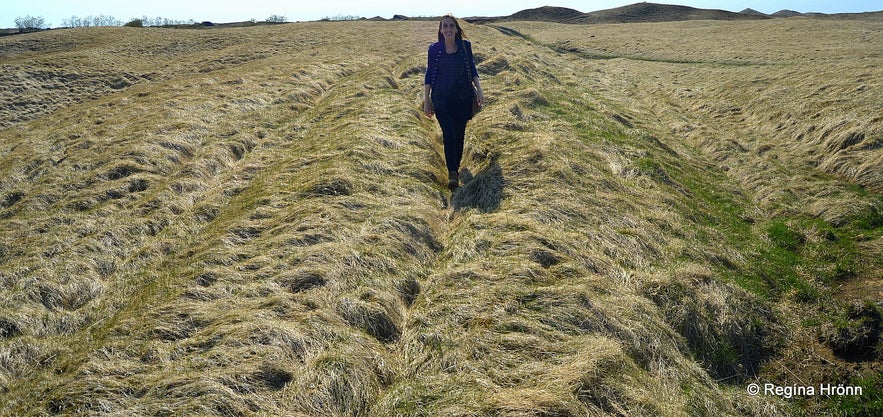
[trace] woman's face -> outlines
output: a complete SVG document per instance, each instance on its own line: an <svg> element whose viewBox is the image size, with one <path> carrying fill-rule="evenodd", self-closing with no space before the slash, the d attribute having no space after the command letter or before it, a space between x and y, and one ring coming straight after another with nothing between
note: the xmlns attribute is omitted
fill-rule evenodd
<svg viewBox="0 0 883 417"><path fill-rule="evenodd" d="M455 39L458 32L456 24L454 20L450 18L444 18L440 23L440 31L446 40L450 40Z"/></svg>

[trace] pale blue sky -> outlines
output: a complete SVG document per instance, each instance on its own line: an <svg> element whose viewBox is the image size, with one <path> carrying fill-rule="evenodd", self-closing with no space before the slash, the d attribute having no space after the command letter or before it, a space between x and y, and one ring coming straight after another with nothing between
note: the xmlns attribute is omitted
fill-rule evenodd
<svg viewBox="0 0 883 417"><path fill-rule="evenodd" d="M108 0L3 0L0 10L0 27L15 28L14 19L28 15L43 18L50 27L57 27L72 16L109 15L125 22L132 18L145 16L185 20L224 22L246 21L252 19L263 20L272 15L283 15L290 21L304 21L344 15L367 17L379 16L389 18L396 14L411 16L435 16L450 12L459 17L474 16L504 16L525 9L549 5L567 7L586 12L607 9L637 3L633 0L507 0L503 1L455 0L394 1L384 0L314 0L305 1L265 0L207 0L197 1L175 0L146 0L130 1ZM656 0L657 3L676 4L700 8L719 9L737 12L749 7L768 14L784 9L806 12L841 13L883 10L883 0L830 1L826 0Z"/></svg>

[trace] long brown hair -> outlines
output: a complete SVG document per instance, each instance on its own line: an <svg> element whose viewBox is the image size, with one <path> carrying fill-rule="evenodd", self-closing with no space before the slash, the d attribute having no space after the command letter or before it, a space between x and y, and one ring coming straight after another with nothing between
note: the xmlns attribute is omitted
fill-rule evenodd
<svg viewBox="0 0 883 417"><path fill-rule="evenodd" d="M466 39L466 36L457 19L450 13L445 15L441 18L439 22L438 37L438 43L444 43L444 37L441 31L441 26L443 21L448 18L452 19L454 22L457 30L456 39L459 40Z"/></svg>

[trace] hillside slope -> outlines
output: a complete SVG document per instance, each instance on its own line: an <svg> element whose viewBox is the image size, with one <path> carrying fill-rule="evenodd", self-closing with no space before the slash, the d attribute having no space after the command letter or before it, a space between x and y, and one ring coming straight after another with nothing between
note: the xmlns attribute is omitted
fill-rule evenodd
<svg viewBox="0 0 883 417"><path fill-rule="evenodd" d="M749 20L762 19L766 17L712 9L704 9L685 6L642 2L617 8L586 13L586 18L583 23L603 23L664 22L688 20Z"/></svg>
<svg viewBox="0 0 883 417"><path fill-rule="evenodd" d="M879 159L879 55L858 46L842 53L863 64L854 70L865 88L847 89L827 66L813 82L795 69L804 57L750 57L768 76L747 87L721 76L743 75L737 57L715 55L715 43L685 57L661 47L640 36L634 46L616 38L602 46L592 43L618 33L578 27L528 23L469 27L489 105L470 125L464 167L465 185L451 197L445 189L439 128L417 110L427 43L434 38L435 22L330 22L198 31L144 28L97 28L45 32L0 39L4 70L0 156L0 415L580 416L585 415L787 415L800 410L839 410L847 406L822 399L794 400L745 394L747 382L797 383L776 365L786 364L808 382L863 383L870 388L857 407L879 407L878 337L849 345L861 351L836 353L838 328L852 331L854 319L842 312L853 301L869 300L861 312L870 318L880 297L870 290L881 269ZM819 125L803 135L811 143L793 162L795 132L803 132L798 103L767 117L777 93L756 97L757 113L731 111L751 88L777 89L781 81L804 89L823 81L832 83L821 94L851 93L849 103L818 96ZM875 38L861 23L841 29L850 36ZM847 296L837 288L861 285L863 296ZM620 57L596 59L591 52L599 46ZM771 26L771 38L794 32L790 26ZM753 28L725 27L726 33L755 34ZM686 31L718 31L704 23ZM843 136L842 148L827 146Z"/></svg>
<svg viewBox="0 0 883 417"><path fill-rule="evenodd" d="M784 18L800 16L817 19L883 21L883 11L872 11L860 13L841 13L835 14L813 13L802 13L784 10L768 15L756 11L749 8L737 13L723 10L696 8L685 6L642 2L615 8L600 10L585 13L570 8L546 6L522 10L508 16L486 17L467 17L467 21L480 24L507 22L523 22L527 21L574 24L602 24L672 22L699 20L733 21L756 20L766 20L772 18Z"/></svg>
<svg viewBox="0 0 883 417"><path fill-rule="evenodd" d="M509 16L493 18L478 18L483 22L524 21L535 21L574 24L605 24L628 23L667 22L693 20L747 20L768 19L769 17L762 14L738 13L721 10L696 8L685 6L642 2L615 8L600 10L584 13L577 10L567 8L547 6L519 11Z"/></svg>

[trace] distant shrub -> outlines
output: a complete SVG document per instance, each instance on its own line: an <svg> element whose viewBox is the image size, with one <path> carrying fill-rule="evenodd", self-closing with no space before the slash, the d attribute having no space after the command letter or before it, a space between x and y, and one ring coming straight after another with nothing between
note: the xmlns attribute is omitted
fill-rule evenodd
<svg viewBox="0 0 883 417"><path fill-rule="evenodd" d="M20 32L39 30L47 29L48 27L42 17L34 17L29 15L24 17L19 17L15 19L15 23Z"/></svg>
<svg viewBox="0 0 883 417"><path fill-rule="evenodd" d="M132 19L132 20L128 22L123 26L130 27L142 27L144 26L143 21L142 19Z"/></svg>
<svg viewBox="0 0 883 417"><path fill-rule="evenodd" d="M118 26L122 25L122 21L112 16L106 15L100 15L98 16L88 16L81 18L73 16L69 19L64 19L62 22L62 26L67 28L88 27Z"/></svg>
<svg viewBox="0 0 883 417"><path fill-rule="evenodd" d="M286 17L284 16L276 15L274 14L267 18L265 21L269 23L287 23L288 21Z"/></svg>
<svg viewBox="0 0 883 417"><path fill-rule="evenodd" d="M161 27L165 26L188 25L196 25L197 23L194 19L185 20L179 20L160 17L150 18L146 16L141 17L143 18L136 20L141 20L142 26Z"/></svg>
<svg viewBox="0 0 883 417"><path fill-rule="evenodd" d="M320 20L323 21L351 21L358 20L362 17L355 15L339 15L341 14L330 17L325 17Z"/></svg>

